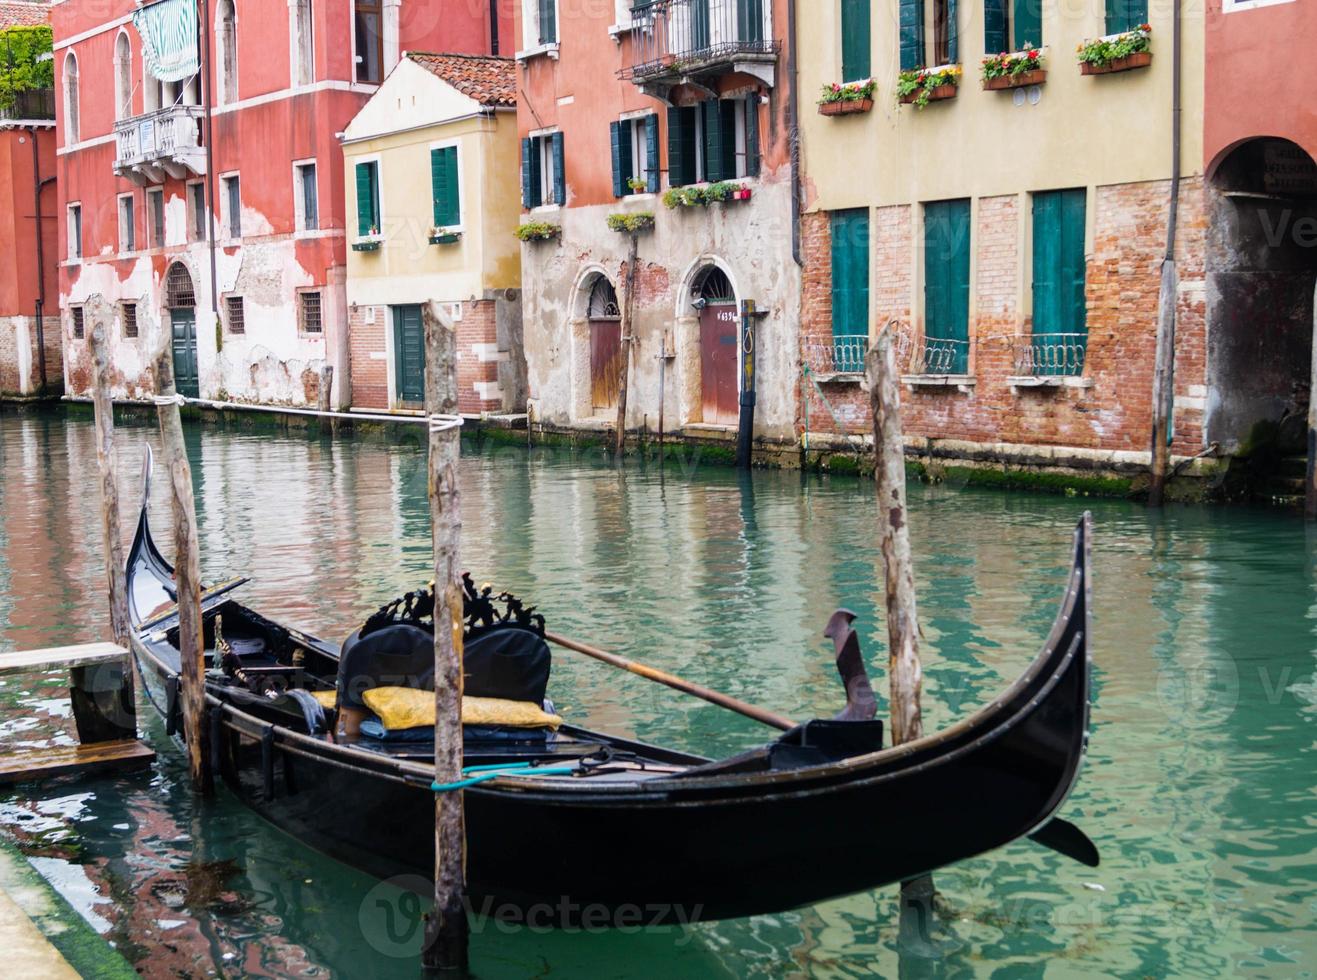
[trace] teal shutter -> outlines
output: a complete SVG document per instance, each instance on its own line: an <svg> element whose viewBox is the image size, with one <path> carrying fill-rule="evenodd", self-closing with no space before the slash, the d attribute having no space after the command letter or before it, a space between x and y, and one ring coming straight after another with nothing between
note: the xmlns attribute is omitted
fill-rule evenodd
<svg viewBox="0 0 1317 980"><path fill-rule="evenodd" d="M445 147L432 150L431 154L434 213L434 223L436 227L450 227L461 224L460 207L460 192L458 184L457 147Z"/></svg>
<svg viewBox="0 0 1317 980"><path fill-rule="evenodd" d="M710 19L709 0L691 0L691 4L689 9L691 38L691 50L696 52L707 50L710 46Z"/></svg>
<svg viewBox="0 0 1317 980"><path fill-rule="evenodd" d="M759 124L760 100L758 95L753 94L745 98L745 123L746 175L751 178L760 176L760 155Z"/></svg>
<svg viewBox="0 0 1317 980"><path fill-rule="evenodd" d="M556 11L556 0L539 0L539 39L541 44L555 43L558 41Z"/></svg>
<svg viewBox="0 0 1317 980"><path fill-rule="evenodd" d="M1148 0L1106 0L1106 32L1112 34L1133 30L1148 21Z"/></svg>
<svg viewBox="0 0 1317 980"><path fill-rule="evenodd" d="M646 129L647 189L649 193L658 193L660 189L660 156L659 123L657 114L651 114L645 118Z"/></svg>
<svg viewBox="0 0 1317 980"><path fill-rule="evenodd" d="M696 107L670 107L668 111L668 154L669 184L674 187L695 183L697 179L695 172L696 158L696 117L701 108Z"/></svg>
<svg viewBox="0 0 1317 980"><path fill-rule="evenodd" d="M1061 258L1060 279L1063 291L1062 301L1066 319L1064 325L1067 333L1086 334L1086 259L1085 254L1086 192L1083 188L1061 191Z"/></svg>
<svg viewBox="0 0 1317 980"><path fill-rule="evenodd" d="M871 0L841 0L842 81L855 81L867 79L871 74Z"/></svg>
<svg viewBox="0 0 1317 980"><path fill-rule="evenodd" d="M830 217L832 270L832 324L834 341L849 337L867 337L869 317L869 215L868 209L854 209L833 212ZM836 369L846 371L863 371L861 344L838 344L836 360Z"/></svg>
<svg viewBox="0 0 1317 980"><path fill-rule="evenodd" d="M1007 52L1009 43L1007 17L1007 4L1012 0L985 0L984 11L984 50L986 55L990 55ZM1014 0L1017 4L1021 0Z"/></svg>
<svg viewBox="0 0 1317 980"><path fill-rule="evenodd" d="M930 373L963 374L968 372L968 326L970 259L970 201L966 199L925 204L925 316L926 371Z"/></svg>
<svg viewBox="0 0 1317 980"><path fill-rule="evenodd" d="M357 163L356 170L356 180L358 223L358 236L369 236L378 225L376 162Z"/></svg>
<svg viewBox="0 0 1317 980"><path fill-rule="evenodd" d="M738 22L738 39L743 42L756 43L763 41L764 33L763 29L764 25L763 0L737 0Z"/></svg>
<svg viewBox="0 0 1317 980"><path fill-rule="evenodd" d="M553 164L553 203L566 206L564 140L562 132L557 132L550 135Z"/></svg>
<svg viewBox="0 0 1317 980"><path fill-rule="evenodd" d="M1086 198L1083 189L1035 193L1033 211L1033 327L1035 372L1041 374L1077 373L1081 370L1086 337L1085 261L1084 250Z"/></svg>
<svg viewBox="0 0 1317 980"><path fill-rule="evenodd" d="M1012 19L1012 50L1018 51L1041 46L1043 42L1041 12L1042 0L1013 0Z"/></svg>
<svg viewBox="0 0 1317 980"><path fill-rule="evenodd" d="M623 172L621 145L621 122L614 121L610 123L610 139L612 168L613 190L614 196L618 198L624 197L628 190Z"/></svg>
<svg viewBox="0 0 1317 980"><path fill-rule="evenodd" d="M536 206L533 199L532 163L533 145L531 139L526 138L522 140L522 166L521 170L522 182L522 203L524 208L530 209Z"/></svg>
<svg viewBox="0 0 1317 980"><path fill-rule="evenodd" d="M958 64L960 60L959 56L958 29L957 0L946 0L947 32L947 45L948 49L947 64Z"/></svg>
<svg viewBox="0 0 1317 980"><path fill-rule="evenodd" d="M899 0L899 18L900 66L901 70L909 70L925 66L924 45L924 28L923 21L924 15L923 0Z"/></svg>
<svg viewBox="0 0 1317 980"><path fill-rule="evenodd" d="M700 104L700 109L703 119L703 156L705 167L703 178L709 182L715 182L728 179L724 165L722 115L720 109L720 99L709 99Z"/></svg>

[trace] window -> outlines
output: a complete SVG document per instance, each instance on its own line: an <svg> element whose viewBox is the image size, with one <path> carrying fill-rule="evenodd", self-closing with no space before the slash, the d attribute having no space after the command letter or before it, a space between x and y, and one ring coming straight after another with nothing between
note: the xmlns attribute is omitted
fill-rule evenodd
<svg viewBox="0 0 1317 980"><path fill-rule="evenodd" d="M969 340L970 217L971 208L969 199L928 203L924 207L924 342L920 371L931 374L966 374L968 370Z"/></svg>
<svg viewBox="0 0 1317 980"><path fill-rule="evenodd" d="M216 38L218 50L218 86L219 104L224 105L238 101L237 48L236 13L233 0L220 0L216 13Z"/></svg>
<svg viewBox="0 0 1317 980"><path fill-rule="evenodd" d="M1043 42L1042 25L1042 0L985 0L985 53L1013 52L1041 46Z"/></svg>
<svg viewBox="0 0 1317 980"><path fill-rule="evenodd" d="M377 84L382 81L383 61L382 14L380 0L355 0L355 42L356 80L361 83Z"/></svg>
<svg viewBox="0 0 1317 980"><path fill-rule="evenodd" d="M290 9L292 20L290 40L292 47L291 57L292 73L292 81L294 85L304 85L312 83L314 78L313 10L311 0L293 0Z"/></svg>
<svg viewBox="0 0 1317 980"><path fill-rule="evenodd" d="M659 189L659 135L657 114L623 120L609 124L612 152L614 196L619 197L641 192L656 193ZM633 189L632 182L642 182L645 186Z"/></svg>
<svg viewBox="0 0 1317 980"><path fill-rule="evenodd" d="M841 0L842 81L860 81L869 79L871 71L870 0Z"/></svg>
<svg viewBox="0 0 1317 980"><path fill-rule="evenodd" d="M317 168L314 162L295 165L295 208L296 226L299 231L313 231L319 229L318 205Z"/></svg>
<svg viewBox="0 0 1317 980"><path fill-rule="evenodd" d="M870 216L867 208L833 211L830 217L832 273L832 327L834 343L834 365L837 372L863 372L869 329L869 286Z"/></svg>
<svg viewBox="0 0 1317 980"><path fill-rule="evenodd" d="M1106 33L1113 34L1133 30L1148 21L1148 0L1106 0L1105 13Z"/></svg>
<svg viewBox="0 0 1317 980"><path fill-rule="evenodd" d="M82 258L83 240L82 209L80 204L69 204L67 213L68 219L68 257L72 260Z"/></svg>
<svg viewBox="0 0 1317 980"><path fill-rule="evenodd" d="M245 334L245 306L243 296L228 296L225 301L225 305L227 316L227 328L229 333L239 335Z"/></svg>
<svg viewBox="0 0 1317 980"><path fill-rule="evenodd" d="M125 119L131 116L132 88L132 64L130 39L126 31L121 31L116 39L114 59L115 83L115 120Z"/></svg>
<svg viewBox="0 0 1317 980"><path fill-rule="evenodd" d="M673 187L705 181L715 182L744 177L758 177L760 167L759 124L759 99L756 94L743 99L711 99L693 106L670 108L668 116L669 181Z"/></svg>
<svg viewBox="0 0 1317 980"><path fill-rule="evenodd" d="M523 204L527 209L546 205L565 205L564 145L562 133L550 133L524 139L522 149Z"/></svg>
<svg viewBox="0 0 1317 980"><path fill-rule="evenodd" d="M71 308L72 338L80 340L85 338L85 328L84 309L80 306Z"/></svg>
<svg viewBox="0 0 1317 980"><path fill-rule="evenodd" d="M149 233L149 246L153 248L162 248L166 243L164 197L162 188L147 189L146 195L148 207Z"/></svg>
<svg viewBox="0 0 1317 980"><path fill-rule="evenodd" d="M959 62L957 24L957 0L928 0L927 10L925 0L899 0L900 28L900 68L905 70ZM931 35L933 44L926 46L926 38ZM1031 0L1037 4L1041 0Z"/></svg>
<svg viewBox="0 0 1317 980"><path fill-rule="evenodd" d="M64 105L65 145L75 144L80 141L79 97L79 72L77 57L70 51L66 56L64 63Z"/></svg>
<svg viewBox="0 0 1317 980"><path fill-rule="evenodd" d="M1034 193L1033 198L1032 373L1042 375L1082 375L1087 337L1085 287L1086 278L1085 243L1086 191L1078 189Z"/></svg>
<svg viewBox="0 0 1317 980"><path fill-rule="evenodd" d="M301 332L311 334L322 334L322 317L321 294L318 290L299 293L299 324Z"/></svg>
<svg viewBox="0 0 1317 980"><path fill-rule="evenodd" d="M559 39L557 17L556 0L537 0L538 8L538 41L541 45L557 43Z"/></svg>
<svg viewBox="0 0 1317 980"><path fill-rule="evenodd" d="M133 195L131 193L118 196L119 242L119 252L136 252L135 202Z"/></svg>
<svg viewBox="0 0 1317 980"><path fill-rule="evenodd" d="M431 158L433 210L434 225L438 228L453 228L461 225L460 184L458 161L458 149L455 145L431 149Z"/></svg>
<svg viewBox="0 0 1317 980"><path fill-rule="evenodd" d="M224 237L228 239L239 239L242 235L240 180L238 175L221 176L221 191L224 204Z"/></svg>
<svg viewBox="0 0 1317 980"><path fill-rule="evenodd" d="M363 238L380 234L381 215L378 161L369 161L356 164L356 181L358 228L358 236Z"/></svg>
<svg viewBox="0 0 1317 980"><path fill-rule="evenodd" d="M124 339L135 339L139 336L137 312L137 302L124 302L121 306L121 315L122 335Z"/></svg>
<svg viewBox="0 0 1317 980"><path fill-rule="evenodd" d="M190 241L203 241L207 239L208 231L206 213L204 185L199 181L187 184L187 197L189 220Z"/></svg>

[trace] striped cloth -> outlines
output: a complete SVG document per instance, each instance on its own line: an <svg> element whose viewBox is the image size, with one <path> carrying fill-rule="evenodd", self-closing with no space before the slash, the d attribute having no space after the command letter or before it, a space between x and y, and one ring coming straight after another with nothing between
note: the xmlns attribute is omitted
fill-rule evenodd
<svg viewBox="0 0 1317 980"><path fill-rule="evenodd" d="M160 0L155 3L138 8L133 15L133 23L142 39L144 58L148 69L155 78L167 82L179 82L199 73L198 18L196 0Z"/></svg>

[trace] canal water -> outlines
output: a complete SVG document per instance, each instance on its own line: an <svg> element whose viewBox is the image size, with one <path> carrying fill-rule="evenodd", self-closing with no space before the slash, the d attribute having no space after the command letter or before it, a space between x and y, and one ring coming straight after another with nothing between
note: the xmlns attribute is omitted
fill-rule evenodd
<svg viewBox="0 0 1317 980"><path fill-rule="evenodd" d="M749 920L641 932L566 933L477 922L471 955L479 977L774 976L1311 976L1317 963L1316 540L1293 515L1262 510L1178 507L1157 515L1123 502L911 485L911 519L923 631L925 729L965 718L1024 670L1046 635L1065 581L1073 525L1087 507L1097 518L1094 713L1089 761L1062 815L1084 828L1102 850L1102 867L1090 871L1024 841L936 874L948 907L946 948L931 962L899 957L893 888ZM886 688L881 576L872 483L774 471L747 476L691 458L681 465L614 468L596 454L465 445L462 465L463 561L475 575L533 600L553 627L798 718L833 715L845 701L821 628L838 605L853 609L880 701ZM140 713L161 757L149 773L0 792L0 830L145 975L415 977L420 900L325 858L243 810L227 793L196 803L187 791L185 763L145 709ZM251 575L244 597L261 611L331 637L344 636L380 603L427 580L430 551L424 460L418 444L203 429L188 427L205 576ZM107 632L93 429L86 418L55 413L0 418L0 650L100 640ZM731 753L772 736L752 722L567 653L558 654L549 693L571 721L710 754ZM7 679L0 688L0 749L69 739L62 676ZM135 502L144 447L157 441L153 428L120 428L122 496ZM818 826L819 837L846 834L857 848L904 846L872 836L864 811L842 826ZM163 480L150 504L158 538L168 541ZM626 864L627 854L581 853L578 860ZM681 842L650 840L636 846L678 850Z"/></svg>

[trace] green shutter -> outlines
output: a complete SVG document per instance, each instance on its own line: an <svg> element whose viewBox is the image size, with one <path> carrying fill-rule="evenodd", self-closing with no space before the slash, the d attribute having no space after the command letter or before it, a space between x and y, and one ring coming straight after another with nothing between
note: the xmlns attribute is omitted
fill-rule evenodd
<svg viewBox="0 0 1317 980"><path fill-rule="evenodd" d="M434 211L434 223L436 227L451 227L461 224L460 207L460 190L458 184L457 147L445 147L431 150L432 180Z"/></svg>
<svg viewBox="0 0 1317 980"><path fill-rule="evenodd" d="M834 339L868 335L869 317L869 213L867 209L834 211L830 216L832 271L832 325ZM849 345L840 347L836 365L839 370L863 371L859 349Z"/></svg>
<svg viewBox="0 0 1317 980"><path fill-rule="evenodd" d="M738 20L738 39L743 42L756 43L763 41L764 14L763 9L763 0L737 0Z"/></svg>
<svg viewBox="0 0 1317 980"><path fill-rule="evenodd" d="M690 47L692 51L702 51L710 47L710 19L709 0L692 0L689 10L691 39Z"/></svg>
<svg viewBox="0 0 1317 980"><path fill-rule="evenodd" d="M899 0L899 15L900 69L909 70L925 66L924 45L924 13L923 0Z"/></svg>
<svg viewBox="0 0 1317 980"><path fill-rule="evenodd" d="M651 114L645 118L646 127L647 183L647 189L649 193L658 193L660 189L660 156L659 123L658 114Z"/></svg>
<svg viewBox="0 0 1317 980"><path fill-rule="evenodd" d="M356 164L357 211L358 215L358 235L363 236L371 235L372 228L379 229L378 210L377 165L374 161Z"/></svg>
<svg viewBox="0 0 1317 980"><path fill-rule="evenodd" d="M1042 0L1013 0L1012 17L1012 50L1020 51L1030 47L1039 47L1043 44L1041 12Z"/></svg>
<svg viewBox="0 0 1317 980"><path fill-rule="evenodd" d="M735 143L736 132L735 115L735 101L708 99L701 104L704 126L704 144L705 178L710 182L726 181L736 177Z"/></svg>
<svg viewBox="0 0 1317 980"><path fill-rule="evenodd" d="M614 121L609 124L612 171L613 194L617 199L625 196L627 189L623 172L621 146L621 122Z"/></svg>
<svg viewBox="0 0 1317 980"><path fill-rule="evenodd" d="M746 156L746 176L751 177L758 177L760 173L760 153L759 126L760 98L756 93L745 97L745 134Z"/></svg>
<svg viewBox="0 0 1317 980"><path fill-rule="evenodd" d="M958 64L960 60L959 56L958 27L957 0L946 0L947 29L947 64Z"/></svg>
<svg viewBox="0 0 1317 980"><path fill-rule="evenodd" d="M1033 333L1035 344L1035 368L1039 373L1060 374L1081 366L1072 355L1064 354L1066 346L1084 345L1082 338L1048 339L1061 334L1086 334L1086 308L1085 289L1086 267L1084 251L1086 195L1083 189L1035 193L1033 200Z"/></svg>
<svg viewBox="0 0 1317 980"><path fill-rule="evenodd" d="M525 137L522 141L522 164L521 168L522 186L522 204L524 208L529 209L533 207L532 198L532 154L533 148L531 139Z"/></svg>
<svg viewBox="0 0 1317 980"><path fill-rule="evenodd" d="M557 43L558 39L556 15L556 0L539 0L539 39L541 44Z"/></svg>
<svg viewBox="0 0 1317 980"><path fill-rule="evenodd" d="M1111 34L1132 30L1148 21L1148 0L1106 0L1106 33Z"/></svg>
<svg viewBox="0 0 1317 980"><path fill-rule="evenodd" d="M696 113L701 110L697 107L670 107L668 111L668 156L669 184L674 187L687 185L696 182L695 166L696 162Z"/></svg>
<svg viewBox="0 0 1317 980"><path fill-rule="evenodd" d="M841 0L842 81L855 81L867 79L871 74L871 55L870 0Z"/></svg>
<svg viewBox="0 0 1317 980"><path fill-rule="evenodd" d="M562 132L555 132L550 136L553 165L553 203L566 206L564 140Z"/></svg>
<svg viewBox="0 0 1317 980"><path fill-rule="evenodd" d="M968 370L968 327L970 259L970 201L966 199L931 203L924 207L925 237L924 274L925 286L924 332L928 354L926 369L931 373L965 374Z"/></svg>
<svg viewBox="0 0 1317 980"><path fill-rule="evenodd" d="M984 53L988 55L1008 52L1008 44L1007 5L1012 0L985 0L984 11ZM1015 0L1016 4L1021 0Z"/></svg>

